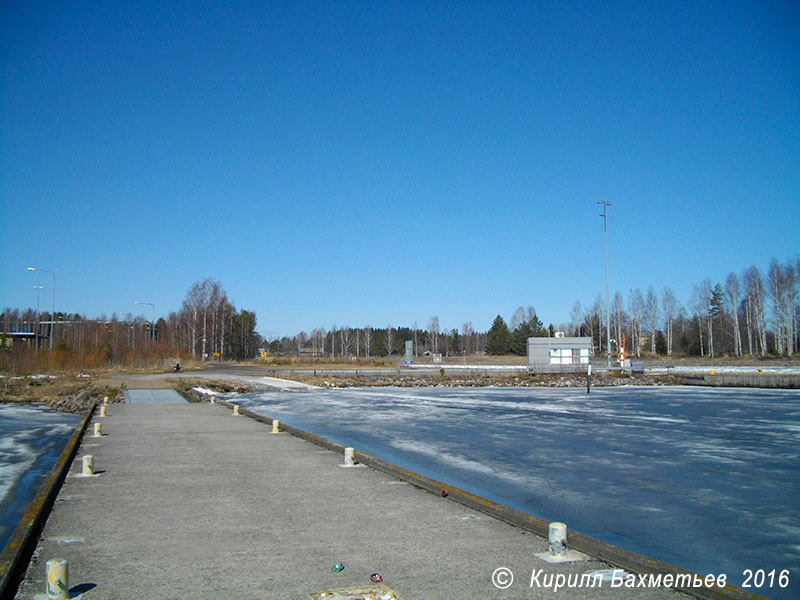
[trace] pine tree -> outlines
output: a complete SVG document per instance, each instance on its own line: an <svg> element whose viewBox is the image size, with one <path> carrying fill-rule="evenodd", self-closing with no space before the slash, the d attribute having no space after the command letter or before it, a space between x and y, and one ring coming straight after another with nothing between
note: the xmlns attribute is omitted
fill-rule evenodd
<svg viewBox="0 0 800 600"><path fill-rule="evenodd" d="M452 329L448 337L447 343L447 347L448 355L456 355L459 353L461 345L461 337L457 329Z"/></svg>
<svg viewBox="0 0 800 600"><path fill-rule="evenodd" d="M493 355L504 355L510 353L512 339L508 328L505 322L501 316L497 315L490 329L487 334L486 347L488 354Z"/></svg>
<svg viewBox="0 0 800 600"><path fill-rule="evenodd" d="M516 355L521 356L525 356L527 353L527 341L529 337L533 337L534 333L533 328L530 321L524 321L514 330L513 335L511 351Z"/></svg>

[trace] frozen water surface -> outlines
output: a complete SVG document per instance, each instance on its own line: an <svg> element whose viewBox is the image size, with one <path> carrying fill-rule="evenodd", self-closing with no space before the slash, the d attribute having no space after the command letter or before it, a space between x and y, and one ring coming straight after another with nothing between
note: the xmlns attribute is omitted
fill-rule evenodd
<svg viewBox="0 0 800 600"><path fill-rule="evenodd" d="M54 465L81 417L76 415L59 413L38 405L0 404L0 549L4 546L43 481Z"/></svg>
<svg viewBox="0 0 800 600"><path fill-rule="evenodd" d="M627 387L584 390L529 388L358 388L301 392L270 392L240 396L238 402L254 411L550 521L565 521L569 528L699 573L726 574L731 585L742 586L744 570L790 569L789 588L769 587L748 590L772 598L800 598L800 391L681 387Z"/></svg>

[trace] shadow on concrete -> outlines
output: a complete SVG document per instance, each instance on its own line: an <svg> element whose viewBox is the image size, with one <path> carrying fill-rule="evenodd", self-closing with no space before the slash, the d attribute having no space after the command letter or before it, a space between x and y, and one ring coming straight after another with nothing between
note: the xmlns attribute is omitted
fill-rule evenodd
<svg viewBox="0 0 800 600"><path fill-rule="evenodd" d="M97 584L93 583L86 583L71 587L69 592L70 598L80 598L82 594L83 594L97 587Z"/></svg>

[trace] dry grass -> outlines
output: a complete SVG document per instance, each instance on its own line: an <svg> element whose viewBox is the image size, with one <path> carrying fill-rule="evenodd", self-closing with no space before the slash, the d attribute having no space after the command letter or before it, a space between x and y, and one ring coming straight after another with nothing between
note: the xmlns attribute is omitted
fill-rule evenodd
<svg viewBox="0 0 800 600"><path fill-rule="evenodd" d="M0 402L36 402L51 405L59 399L86 391L92 396L109 396L111 401L122 401L124 381L112 379L111 375L158 373L172 372L168 367L159 360L154 364L132 368L74 369L45 370L17 375L5 375L0 378ZM186 365L192 369L193 365Z"/></svg>
<svg viewBox="0 0 800 600"><path fill-rule="evenodd" d="M51 405L60 399L69 396L73 396L86 391L92 396L108 396L113 401L120 401L121 391L119 387L109 386L95 381L90 377L82 377L71 374L62 373L53 378L33 377L6 377L0 378L0 402L21 403L41 403Z"/></svg>

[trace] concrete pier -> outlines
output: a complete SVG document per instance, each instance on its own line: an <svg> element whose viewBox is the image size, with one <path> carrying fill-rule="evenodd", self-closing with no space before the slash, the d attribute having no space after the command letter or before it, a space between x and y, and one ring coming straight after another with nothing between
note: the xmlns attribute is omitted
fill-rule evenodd
<svg viewBox="0 0 800 600"><path fill-rule="evenodd" d="M532 573L575 575L610 567L596 559L555 565L537 559L534 554L548 551L548 540L371 468L341 469L342 456L293 435L269 435L270 427L251 418L230 418L231 409L221 404L109 404L101 438L86 436L77 455L93 455L95 478L80 477L81 461L77 458L61 490L17 598L33 599L45 592L45 563L53 558L69 561L71 596L92 599L306 599L316 593L351 587L370 587L372 574L380 573L385 587L404 600L468 598L636 598L671 599L686 597L667 589L612 589L608 583L594 588L541 588L542 574L531 588ZM510 579L492 576L503 567L515 577L507 589L498 589ZM339 573L331 570L339 561L345 566Z"/></svg>

